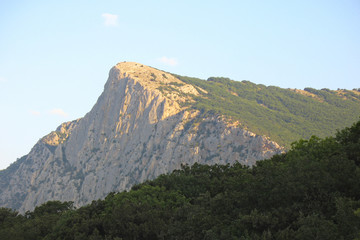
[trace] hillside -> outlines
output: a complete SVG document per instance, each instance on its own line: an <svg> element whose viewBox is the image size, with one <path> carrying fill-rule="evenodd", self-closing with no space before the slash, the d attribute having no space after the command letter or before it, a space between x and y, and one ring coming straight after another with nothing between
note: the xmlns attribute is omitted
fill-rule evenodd
<svg viewBox="0 0 360 240"><path fill-rule="evenodd" d="M290 89L283 89L278 87L252 83L248 81L234 81L227 78L219 78L211 77L207 81L195 78L186 77L175 75L181 80L196 87L207 91L198 91L202 94L194 97L194 102L188 104L192 108L224 115L240 122L242 127L257 134L268 136L274 141L288 148L291 143L301 138L307 139L314 135L324 137L335 134L336 130L349 125L358 119L360 115L360 91L356 90L342 90L332 91L328 89L317 90L310 88L305 88L304 90Z"/></svg>
<svg viewBox="0 0 360 240"><path fill-rule="evenodd" d="M130 192L112 193L103 200L99 200L75 210L71 202L48 202L23 215L9 209L0 209L0 239L180 239L280 239L304 239L351 240L360 238L360 121L350 127L338 132L335 137L321 139L315 136L308 140L298 140L286 154L274 156L270 159L257 162L256 166L250 168L237 163L233 165L205 165L195 164L190 167L186 165L170 174L162 175L155 179L133 187Z"/></svg>

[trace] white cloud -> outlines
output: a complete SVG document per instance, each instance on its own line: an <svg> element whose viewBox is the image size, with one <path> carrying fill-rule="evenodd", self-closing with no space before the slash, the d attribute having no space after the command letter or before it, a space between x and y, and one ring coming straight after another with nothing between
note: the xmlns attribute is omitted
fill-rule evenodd
<svg viewBox="0 0 360 240"><path fill-rule="evenodd" d="M162 63L166 65L172 66L176 66L178 63L177 59L173 58L169 58L165 56L162 57L158 59L161 63Z"/></svg>
<svg viewBox="0 0 360 240"><path fill-rule="evenodd" d="M118 21L118 15L107 13L103 13L102 16L104 19L104 25L107 26L117 26L118 24L117 19Z"/></svg>
<svg viewBox="0 0 360 240"><path fill-rule="evenodd" d="M64 117L68 117L68 113L64 112L62 109L58 109L57 108L50 110L49 114L50 113L51 115L55 115Z"/></svg>
<svg viewBox="0 0 360 240"><path fill-rule="evenodd" d="M30 110L29 113L34 116L39 116L41 113L38 111L34 110Z"/></svg>

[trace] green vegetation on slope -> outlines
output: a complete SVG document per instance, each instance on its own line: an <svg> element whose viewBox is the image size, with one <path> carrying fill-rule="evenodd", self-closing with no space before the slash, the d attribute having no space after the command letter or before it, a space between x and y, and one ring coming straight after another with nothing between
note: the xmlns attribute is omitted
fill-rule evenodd
<svg viewBox="0 0 360 240"><path fill-rule="evenodd" d="M283 89L278 87L255 84L248 81L244 81L240 82L231 80L227 78L209 78L207 81L199 79L175 75L178 79L207 91L209 93L198 96L193 96L196 103L191 103L191 107L206 112L212 112L230 117L235 120L239 120L246 128L255 133L268 136L273 140L284 146L289 147L291 143L301 138L307 139L314 135L324 137L335 134L336 129L341 129L349 125L355 121L360 114L360 94L356 91L331 91L327 89L317 90L311 88L307 88L302 92L312 96L306 96L289 89Z"/></svg>
<svg viewBox="0 0 360 240"><path fill-rule="evenodd" d="M338 132L336 136L323 139L314 136L307 140L301 140L293 144L291 149L285 154L275 156L269 160L259 161L255 167L251 168L238 164L209 166L196 164L191 167L184 165L182 169L136 186L130 192L112 193L103 200L94 201L88 205L75 210L69 202L50 201L38 207L32 212L28 212L23 216L9 209L0 208L0 239L78 239L217 239L344 239L360 239L360 121L351 127Z"/></svg>

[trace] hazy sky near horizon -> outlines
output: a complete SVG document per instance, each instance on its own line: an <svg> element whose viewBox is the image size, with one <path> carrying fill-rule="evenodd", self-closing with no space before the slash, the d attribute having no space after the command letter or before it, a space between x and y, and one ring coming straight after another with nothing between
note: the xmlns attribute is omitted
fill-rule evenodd
<svg viewBox="0 0 360 240"><path fill-rule="evenodd" d="M360 87L360 0L335 1L331 0L271 1L210 1L169 1L127 1L117 0L40 1L13 0L0 2L0 102L1 112L0 133L0 169L4 169L18 158L28 153L36 142L63 122L83 117L90 110L103 90L110 68L120 61L135 61L170 72L205 79L212 76L228 77L234 80L247 80L260 84L302 89L306 87L335 89L340 88L351 89Z"/></svg>

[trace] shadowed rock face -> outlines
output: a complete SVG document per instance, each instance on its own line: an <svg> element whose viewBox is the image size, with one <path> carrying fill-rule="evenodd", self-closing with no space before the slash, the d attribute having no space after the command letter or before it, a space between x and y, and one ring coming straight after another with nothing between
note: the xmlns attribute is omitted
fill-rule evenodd
<svg viewBox="0 0 360 240"><path fill-rule="evenodd" d="M73 201L78 207L94 200L105 197L109 192L129 189L132 185L154 178L161 174L170 172L184 164L203 163L210 164L239 162L251 166L257 161L271 156L282 151L280 146L266 138L240 128L238 123L228 122L224 117L204 115L198 111L183 107L184 103L194 101L192 97L203 90L183 82L169 74L137 63L119 63L110 70L109 77L103 92L92 110L81 119L65 123L39 141L28 154L0 173L0 206L18 209L22 212L32 210L35 206L50 200Z"/></svg>

